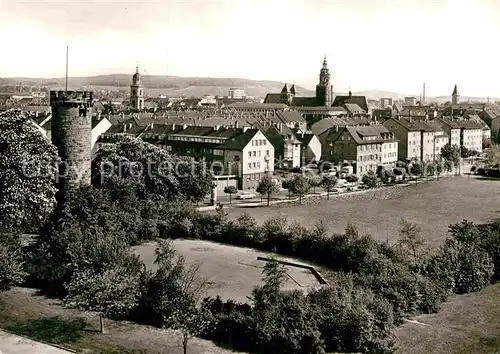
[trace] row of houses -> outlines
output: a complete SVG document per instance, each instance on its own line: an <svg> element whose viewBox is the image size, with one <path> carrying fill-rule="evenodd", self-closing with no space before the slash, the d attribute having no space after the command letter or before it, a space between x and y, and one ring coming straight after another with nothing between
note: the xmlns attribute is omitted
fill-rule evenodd
<svg viewBox="0 0 500 354"><path fill-rule="evenodd" d="M115 134L127 134L135 136L176 154L206 161L216 174L225 176L240 189L254 188L264 173L271 173L277 168L292 168L306 165L311 162L328 161L351 164L356 174L362 175L381 166L388 168L395 166L397 161L415 159L426 161L439 159L442 147L448 143L466 147L470 150L481 151L483 139L487 138L490 131L473 119L456 119L449 117L418 120L410 118L390 118L380 123L365 116L341 117L331 117L320 120L309 129L303 116L295 111L241 112L202 114L198 112L182 112L178 114L141 113L112 115L95 114L92 121L92 141L94 153ZM33 114L34 122L50 137L51 113Z"/></svg>

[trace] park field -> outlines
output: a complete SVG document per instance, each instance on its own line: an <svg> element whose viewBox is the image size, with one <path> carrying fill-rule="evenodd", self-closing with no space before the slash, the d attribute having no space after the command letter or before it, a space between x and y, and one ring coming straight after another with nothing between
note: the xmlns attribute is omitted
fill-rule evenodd
<svg viewBox="0 0 500 354"><path fill-rule="evenodd" d="M393 242L398 238L399 220L404 219L420 226L423 235L431 247L435 247L447 237L447 230L449 225L466 219L476 223L485 223L500 220L500 182L479 179L472 177L455 177L429 181L419 181L418 185L385 187L381 189L363 191L358 193L332 196L330 200L323 198L313 198L303 201L303 205L293 204L283 204L269 207L253 208L228 208L229 219L235 219L245 211L261 222L273 216L286 216L289 222L296 221L307 227L312 227L321 220L332 233L343 233L348 222L354 223L362 234L368 234L379 240Z"/></svg>
<svg viewBox="0 0 500 354"><path fill-rule="evenodd" d="M230 299L240 302L247 302L254 287L262 284L262 272L265 262L257 259L258 256L270 257L270 255L253 249L224 245L212 242L199 240L173 240L173 247L184 256L187 265L199 265L199 276L207 281L206 296L214 297L219 296L225 300ZM319 282L309 270L291 266L285 266L287 277L283 285L283 289L306 289L320 286ZM153 241L133 248L149 269L155 269L154 260L154 253L156 245ZM275 257L278 259L306 265L311 265L303 260L299 261L283 257Z"/></svg>

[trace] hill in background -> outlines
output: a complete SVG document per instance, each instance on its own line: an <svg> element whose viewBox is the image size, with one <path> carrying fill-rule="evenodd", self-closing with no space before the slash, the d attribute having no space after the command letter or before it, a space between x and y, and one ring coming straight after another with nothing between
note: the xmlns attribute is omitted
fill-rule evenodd
<svg viewBox="0 0 500 354"><path fill-rule="evenodd" d="M280 92L285 83L281 82L264 80L254 80L238 78L211 78L143 75L143 82L148 94L153 97L162 94L172 97L189 96L200 97L207 94L214 95L227 95L230 88L235 87L240 88L244 88L248 96L260 97L264 98L267 93ZM78 89L86 88L115 90L124 89L128 90L131 80L131 74L113 74L111 75L106 75L87 77L69 77L69 88ZM52 88L62 88L65 84L65 78L52 78L48 79L28 78L0 78L0 85L18 85L21 83L28 86L46 86ZM314 92L305 88L295 85L300 96L313 96Z"/></svg>
<svg viewBox="0 0 500 354"><path fill-rule="evenodd" d="M201 97L205 95L219 95L226 96L230 88L235 87L245 89L247 96L264 98L267 93L279 93L285 83L276 81L264 80L255 80L240 78L181 77L177 76L143 75L143 81L146 88L146 95L151 96L166 95L170 97ZM112 74L99 76L81 77L69 77L69 89L92 89L119 90L128 92L131 79L131 74ZM22 84L28 86L44 86L53 89L63 89L65 84L65 78L32 78L19 77L15 78L0 78L0 85L17 85ZM353 92L353 95L361 95L371 99L378 100L383 97L393 98L395 100L402 100L408 96L414 96L418 99L420 95L410 94L405 94L380 90L366 90L364 91ZM314 96L315 92L300 86L295 85L299 96ZM445 102L451 100L451 96L441 96L437 97L427 97L427 102ZM487 97L468 97L462 96L460 101L487 101ZM334 95L347 95L347 92L335 92ZM500 98L490 98L490 102L498 101Z"/></svg>

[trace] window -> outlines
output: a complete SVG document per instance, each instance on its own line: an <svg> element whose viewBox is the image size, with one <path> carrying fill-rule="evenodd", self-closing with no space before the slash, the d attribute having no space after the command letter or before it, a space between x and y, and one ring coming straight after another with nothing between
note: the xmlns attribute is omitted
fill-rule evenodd
<svg viewBox="0 0 500 354"><path fill-rule="evenodd" d="M262 145L267 145L267 140L263 140L263 142L264 144Z"/></svg>
<svg viewBox="0 0 500 354"><path fill-rule="evenodd" d="M259 149L258 153L258 157L261 157L261 151Z"/></svg>
<svg viewBox="0 0 500 354"><path fill-rule="evenodd" d="M256 168L256 162L253 162L253 168Z"/></svg>
<svg viewBox="0 0 500 354"><path fill-rule="evenodd" d="M250 150L248 154L250 155L247 157L251 157L252 156L252 152Z"/></svg>
<svg viewBox="0 0 500 354"><path fill-rule="evenodd" d="M270 156L270 151L268 150L266 150L266 156Z"/></svg>
<svg viewBox="0 0 500 354"><path fill-rule="evenodd" d="M253 157L256 157L257 156L257 152L255 151L253 151Z"/></svg>
<svg viewBox="0 0 500 354"><path fill-rule="evenodd" d="M251 163L248 163L248 169L251 169Z"/></svg>
<svg viewBox="0 0 500 354"><path fill-rule="evenodd" d="M257 168L260 168L260 162L257 162Z"/></svg>

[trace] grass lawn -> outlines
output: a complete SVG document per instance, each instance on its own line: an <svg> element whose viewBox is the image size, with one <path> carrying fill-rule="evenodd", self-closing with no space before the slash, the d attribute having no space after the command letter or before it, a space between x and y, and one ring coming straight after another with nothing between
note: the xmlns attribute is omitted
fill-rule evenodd
<svg viewBox="0 0 500 354"><path fill-rule="evenodd" d="M443 304L441 311L437 314L416 316L413 320L417 322L406 323L395 331L396 342L399 348L396 354L420 354L424 353L443 354L500 354L500 282L486 288L479 292L470 294L451 297L449 301Z"/></svg>
<svg viewBox="0 0 500 354"><path fill-rule="evenodd" d="M0 294L0 327L14 333L28 337L35 340L39 340L73 350L79 353L122 354L182 354L182 346L180 336L174 331L139 325L130 322L106 320L105 324L109 333L103 335L99 331L99 321L97 315L64 308L60 305L60 301L51 299L36 295L35 289L15 288ZM235 352L220 348L211 342L199 339L194 337L188 345L188 353L213 354L226 354Z"/></svg>
<svg viewBox="0 0 500 354"><path fill-rule="evenodd" d="M322 220L332 232L341 233L345 230L346 224L350 221L359 228L360 232L369 234L376 239L394 241L398 235L399 221L403 218L420 226L423 234L431 246L437 246L447 235L447 229L449 225L466 219L478 223L490 222L500 219L500 183L478 179L471 177L454 177L427 182L419 181L418 185L413 185L406 187L397 186L365 191L359 194L334 196L328 201L324 198L307 199L303 205L293 204L284 204L276 206L257 208L240 208L228 209L229 217L235 219L244 212L248 213L260 222L272 216L279 215L286 216L290 222L296 220L306 226L312 227L317 222Z"/></svg>
<svg viewBox="0 0 500 354"><path fill-rule="evenodd" d="M173 245L186 259L187 264L200 264L199 272L201 277L206 278L210 284L207 290L207 296L214 297L218 295L225 299L231 299L241 302L247 301L253 287L262 283L262 272L265 262L257 260L257 256L269 256L268 254L251 249L231 246L200 240L174 240ZM295 267L286 266L287 276L283 289L305 289L319 286L318 282L310 271ZM134 251L141 256L142 260L150 269L154 269L154 251L156 246L153 241L139 246L134 247ZM284 260L295 261L289 258L277 257ZM303 264L309 264L301 260L296 262Z"/></svg>

